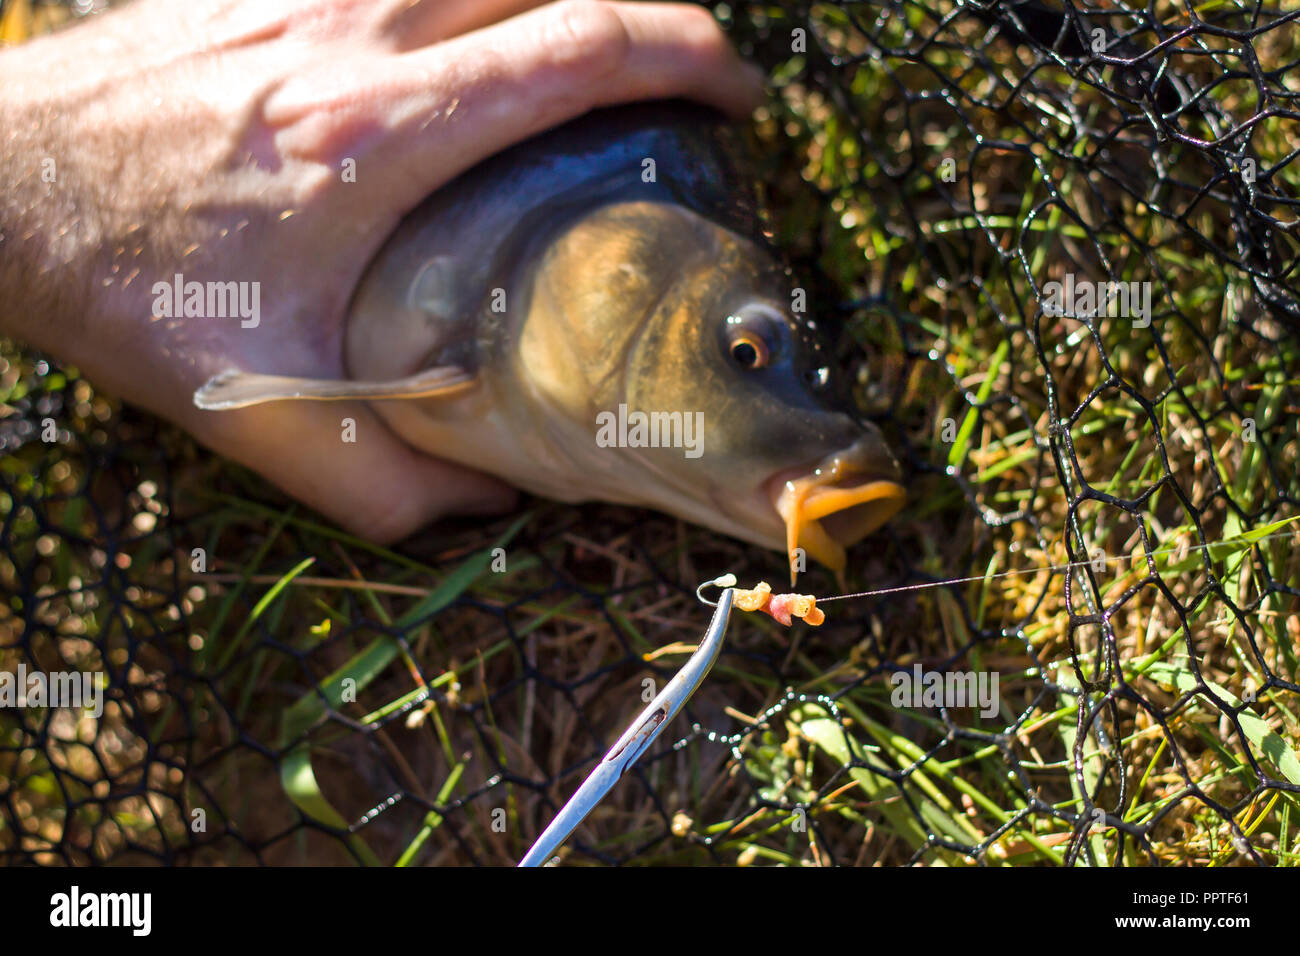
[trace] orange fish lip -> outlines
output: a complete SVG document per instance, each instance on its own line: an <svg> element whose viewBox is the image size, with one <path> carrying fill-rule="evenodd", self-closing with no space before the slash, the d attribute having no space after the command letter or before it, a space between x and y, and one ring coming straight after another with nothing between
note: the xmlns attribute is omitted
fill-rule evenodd
<svg viewBox="0 0 1300 956"><path fill-rule="evenodd" d="M782 472L771 480L769 487L776 510L785 524L787 549L790 559L792 586L797 578L799 549L842 577L847 561L846 549L883 525L905 505L906 491L897 480L899 468L877 437L869 436L848 449L832 454L813 467Z"/></svg>

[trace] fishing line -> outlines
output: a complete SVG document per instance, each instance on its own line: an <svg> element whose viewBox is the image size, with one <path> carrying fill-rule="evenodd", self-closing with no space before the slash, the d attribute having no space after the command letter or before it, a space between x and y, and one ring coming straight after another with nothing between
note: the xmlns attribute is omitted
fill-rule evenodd
<svg viewBox="0 0 1300 956"><path fill-rule="evenodd" d="M560 810L520 862L521 867L536 867L549 860L561 845L682 709L704 680L720 654L731 612L738 598L736 575L729 572L699 585L695 592L700 601L716 608L710 626L689 659L647 707L642 710ZM858 592L817 599L821 603L852 598L883 595L1032 573L1066 570L1126 559L1119 556L1048 566ZM738 734L723 736L706 731L708 739L728 743L737 759L744 759L739 749L740 742L794 701L809 701L808 695L796 695L792 688L752 726ZM1208 544L1189 547L1184 546L1144 552L1148 560L1157 554L1188 554L1213 547ZM1295 531L1250 538L1242 535L1216 545L1244 541L1251 546L1265 540L1294 536ZM815 698L839 724L838 711L832 698L819 696ZM708 586L722 589L717 602L707 600L702 593ZM767 610L784 624L791 624L789 612L783 618ZM770 598L770 588L763 586L763 595ZM675 750L685 745L685 740L674 745ZM694 733L702 732L696 723ZM795 616L805 616L797 610Z"/></svg>
<svg viewBox="0 0 1300 956"><path fill-rule="evenodd" d="M856 598L888 595L1038 573L1070 570L1123 561L1134 561L1166 554L1189 554L1215 547L1241 542L1253 545L1269 540L1292 537L1300 533L1300 529L1274 533L1256 538L1242 536L1203 545L1179 546L1151 551L1144 551L1142 555L1120 556L1079 561L1063 564L1011 570L990 574L961 577L815 598L819 604ZM703 582L697 587L696 594L700 601L710 606L716 606L716 602L707 600L701 592L706 587L714 586L722 588L733 586L738 582L733 574L727 574L715 579Z"/></svg>
<svg viewBox="0 0 1300 956"><path fill-rule="evenodd" d="M819 604L840 600L871 596L878 596L1023 575L1040 573L1044 571L1067 571L1079 568L1094 567L1099 563L1108 564L1127 560L1136 561L1144 557L1149 558L1164 554L1191 553L1243 541L1251 545L1277 538L1287 538L1295 536L1300 530L1286 531L1249 539L1243 536L1203 545L1176 547L1146 551L1142 555L1120 556L1113 558L1090 559L1063 564L1011 570L990 574L956 578L817 598Z"/></svg>

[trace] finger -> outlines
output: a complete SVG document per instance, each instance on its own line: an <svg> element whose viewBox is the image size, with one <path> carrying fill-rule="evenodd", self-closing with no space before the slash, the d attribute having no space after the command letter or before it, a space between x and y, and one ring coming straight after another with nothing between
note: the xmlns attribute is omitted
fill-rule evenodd
<svg viewBox="0 0 1300 956"><path fill-rule="evenodd" d="M402 0L395 8L381 16L378 26L381 40L391 49L401 52L408 51L485 27L517 15L546 3L551 0Z"/></svg>
<svg viewBox="0 0 1300 956"><path fill-rule="evenodd" d="M598 107L636 100L681 97L696 99L735 115L747 115L762 99L761 74L739 57L708 10L693 5L672 3L575 2L564 0L424 51L401 56L412 75L398 78L408 117L405 151L396 143L398 156L411 159L430 189L506 147ZM427 119L441 109L446 120L429 124Z"/></svg>
<svg viewBox="0 0 1300 956"><path fill-rule="evenodd" d="M761 73L738 57L708 10L689 4L561 0L490 27L412 53L363 60L350 70L294 77L277 89L266 101L265 118L280 131L276 140L283 150L311 155L327 152L336 142L352 143L368 129L370 149L382 153L388 182L400 182L418 200L487 156L596 107L644 99L682 97L695 99L736 115L745 115L762 100ZM385 103L389 116L382 130L375 132L375 103Z"/></svg>
<svg viewBox="0 0 1300 956"><path fill-rule="evenodd" d="M359 403L285 403L222 413L221 431L208 442L218 451L253 467L292 497L312 507L355 534L384 544L400 540L446 514L495 514L510 510L517 501L517 492L494 477L426 456L400 441L374 412Z"/></svg>
<svg viewBox="0 0 1300 956"><path fill-rule="evenodd" d="M540 131L595 107L638 99L690 97L743 117L762 101L762 74L739 57L708 9L688 3L612 2L605 0L560 0L492 26L401 58L407 64L406 92L417 105L442 105L425 94L431 80L440 88L449 80L470 81L470 100L461 89L454 90L467 114L492 111L502 114L506 127L496 145L498 149L513 142L519 115L536 106L532 132Z"/></svg>

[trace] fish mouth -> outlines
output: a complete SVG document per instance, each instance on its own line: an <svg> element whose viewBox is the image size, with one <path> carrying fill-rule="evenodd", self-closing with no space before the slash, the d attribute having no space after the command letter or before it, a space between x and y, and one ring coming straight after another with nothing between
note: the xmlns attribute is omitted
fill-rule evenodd
<svg viewBox="0 0 1300 956"><path fill-rule="evenodd" d="M877 436L867 436L846 449L833 453L812 466L780 472L767 482L769 495L786 528L786 544L790 561L791 585L795 584L800 563L798 549L834 571L842 581L847 562L846 549L883 525L905 505L906 491L899 482L899 466Z"/></svg>

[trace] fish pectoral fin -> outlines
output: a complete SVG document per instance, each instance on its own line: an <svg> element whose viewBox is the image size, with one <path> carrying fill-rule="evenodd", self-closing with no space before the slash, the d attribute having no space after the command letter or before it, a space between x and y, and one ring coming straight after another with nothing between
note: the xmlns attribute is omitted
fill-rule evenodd
<svg viewBox="0 0 1300 956"><path fill-rule="evenodd" d="M326 401L356 399L376 400L447 396L472 387L477 381L477 375L458 366L439 366L402 378L381 382L353 380L331 380L280 376L229 370L212 377L194 393L193 401L198 408L206 410L228 410L277 401L292 400Z"/></svg>

